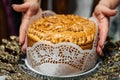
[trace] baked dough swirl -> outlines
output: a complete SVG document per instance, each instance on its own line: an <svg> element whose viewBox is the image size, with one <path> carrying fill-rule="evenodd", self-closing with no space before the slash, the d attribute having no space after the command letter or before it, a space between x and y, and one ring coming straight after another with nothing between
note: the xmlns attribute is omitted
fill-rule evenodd
<svg viewBox="0 0 120 80"><path fill-rule="evenodd" d="M96 26L93 22L86 18L84 18L80 16L75 15L71 15L55 14L57 15L41 18L37 20L36 20L29 26L27 35L28 37L28 46L30 47L35 43L39 41L50 41L52 43L56 44L62 42L70 42L78 45L83 49L91 49L93 44L94 39L96 32Z"/></svg>

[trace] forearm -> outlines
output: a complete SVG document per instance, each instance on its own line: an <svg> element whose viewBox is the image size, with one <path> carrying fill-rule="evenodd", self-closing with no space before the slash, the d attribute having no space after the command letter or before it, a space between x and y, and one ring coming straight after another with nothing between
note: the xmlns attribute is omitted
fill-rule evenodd
<svg viewBox="0 0 120 80"><path fill-rule="evenodd" d="M114 9L120 4L120 0L100 0L99 4L101 4L106 6L112 9Z"/></svg>

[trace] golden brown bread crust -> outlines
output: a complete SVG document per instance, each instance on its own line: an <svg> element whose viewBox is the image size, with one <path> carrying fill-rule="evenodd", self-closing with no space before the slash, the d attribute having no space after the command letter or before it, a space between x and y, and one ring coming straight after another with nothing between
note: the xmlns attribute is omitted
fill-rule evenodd
<svg viewBox="0 0 120 80"><path fill-rule="evenodd" d="M78 45L84 49L90 49L92 46L94 39L94 38L96 31L96 27L94 23L88 19L78 16L74 15L62 15L58 14L56 15L47 17L39 19L35 21L31 24L30 25L28 29L28 46L32 46L34 43L42 40L49 41L55 44L57 43L64 42L70 42L74 43Z"/></svg>

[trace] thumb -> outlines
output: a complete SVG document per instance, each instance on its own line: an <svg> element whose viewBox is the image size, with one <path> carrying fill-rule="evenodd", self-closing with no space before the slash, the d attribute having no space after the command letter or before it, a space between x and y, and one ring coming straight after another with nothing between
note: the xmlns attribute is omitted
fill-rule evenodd
<svg viewBox="0 0 120 80"><path fill-rule="evenodd" d="M15 4L12 5L12 6L15 11L20 12L26 12L28 10L29 6L29 4L27 3L23 3L25 4L19 4L21 5Z"/></svg>
<svg viewBox="0 0 120 80"><path fill-rule="evenodd" d="M104 14L109 17L110 16L115 16L117 14L117 10L112 10L108 8L105 9L104 7L103 15Z"/></svg>
<svg viewBox="0 0 120 80"><path fill-rule="evenodd" d="M96 10L93 14L93 16L97 18L98 19L98 23L99 21L100 23L103 18L113 16L117 14L117 10L112 10L106 7L102 7L102 11L100 8L100 10Z"/></svg>

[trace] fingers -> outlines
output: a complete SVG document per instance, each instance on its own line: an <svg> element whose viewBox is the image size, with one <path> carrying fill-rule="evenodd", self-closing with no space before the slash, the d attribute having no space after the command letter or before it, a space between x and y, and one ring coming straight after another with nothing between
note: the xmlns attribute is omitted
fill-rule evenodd
<svg viewBox="0 0 120 80"><path fill-rule="evenodd" d="M20 27L20 31L19 35L20 33L19 38L19 42L23 44L22 47L22 51L25 53L27 46L27 30L29 26L30 23L35 20L39 18L40 16L41 18L40 12L41 14L41 9L39 9L38 13L35 15L31 17L26 14L23 15L22 22Z"/></svg>
<svg viewBox="0 0 120 80"><path fill-rule="evenodd" d="M103 56L104 55L102 51L102 48L99 46L97 46L97 50L96 48L98 54L101 56Z"/></svg>
<svg viewBox="0 0 120 80"><path fill-rule="evenodd" d="M27 32L27 29L29 25L30 19L30 17L26 15L24 15L22 19L22 22L20 26L19 37L19 42L23 44L24 43Z"/></svg>
<svg viewBox="0 0 120 80"><path fill-rule="evenodd" d="M103 10L103 14L105 14L107 16L115 16L117 14L117 10L115 9L113 9L106 7L102 9L105 9Z"/></svg>
<svg viewBox="0 0 120 80"><path fill-rule="evenodd" d="M27 37L26 35L25 42L22 47L22 51L25 53L26 52L27 44Z"/></svg>
<svg viewBox="0 0 120 80"><path fill-rule="evenodd" d="M100 19L104 18L104 16L108 17L113 16L117 14L117 10L113 10L108 8L109 7L98 5L95 9L94 14L93 12L93 16L97 18L98 20L102 20Z"/></svg>
<svg viewBox="0 0 120 80"><path fill-rule="evenodd" d="M39 3L33 2L27 2L19 5L17 4L13 4L12 6L15 11L19 12L23 12L23 16L22 21L20 26L19 37L19 42L23 44L22 50L25 51L26 47L26 43L25 39L27 32L28 27L30 22L31 22L32 17L38 13L39 11L39 7L40 9Z"/></svg>
<svg viewBox="0 0 120 80"><path fill-rule="evenodd" d="M109 19L106 17L104 17L99 24L99 39L97 47L97 52L101 55L103 55L102 50L104 46L104 42L105 43L108 32L109 26L108 28L109 24Z"/></svg>
<svg viewBox="0 0 120 80"><path fill-rule="evenodd" d="M117 14L117 10L112 10L108 8L105 9L104 7L103 11L104 9L103 14L106 14L106 16L113 16Z"/></svg>
<svg viewBox="0 0 120 80"><path fill-rule="evenodd" d="M39 5L35 3L31 2L28 2L20 5L14 4L12 6L15 11L19 12L23 12L29 16L33 16L34 15L38 12L39 8Z"/></svg>
<svg viewBox="0 0 120 80"><path fill-rule="evenodd" d="M23 4L17 5L19 4L13 4L12 6L15 11L20 12L26 12L28 9L30 5L27 3L25 3Z"/></svg>
<svg viewBox="0 0 120 80"><path fill-rule="evenodd" d="M103 55L102 50L104 46L104 44L106 40L107 34L108 36L109 22L109 17L113 16L117 14L117 11L115 10L113 10L107 7L102 5L98 5L98 7L97 5L94 11L93 16L97 18L99 27L98 33L100 34L98 35L99 37L97 48L97 53L98 51L99 55Z"/></svg>

